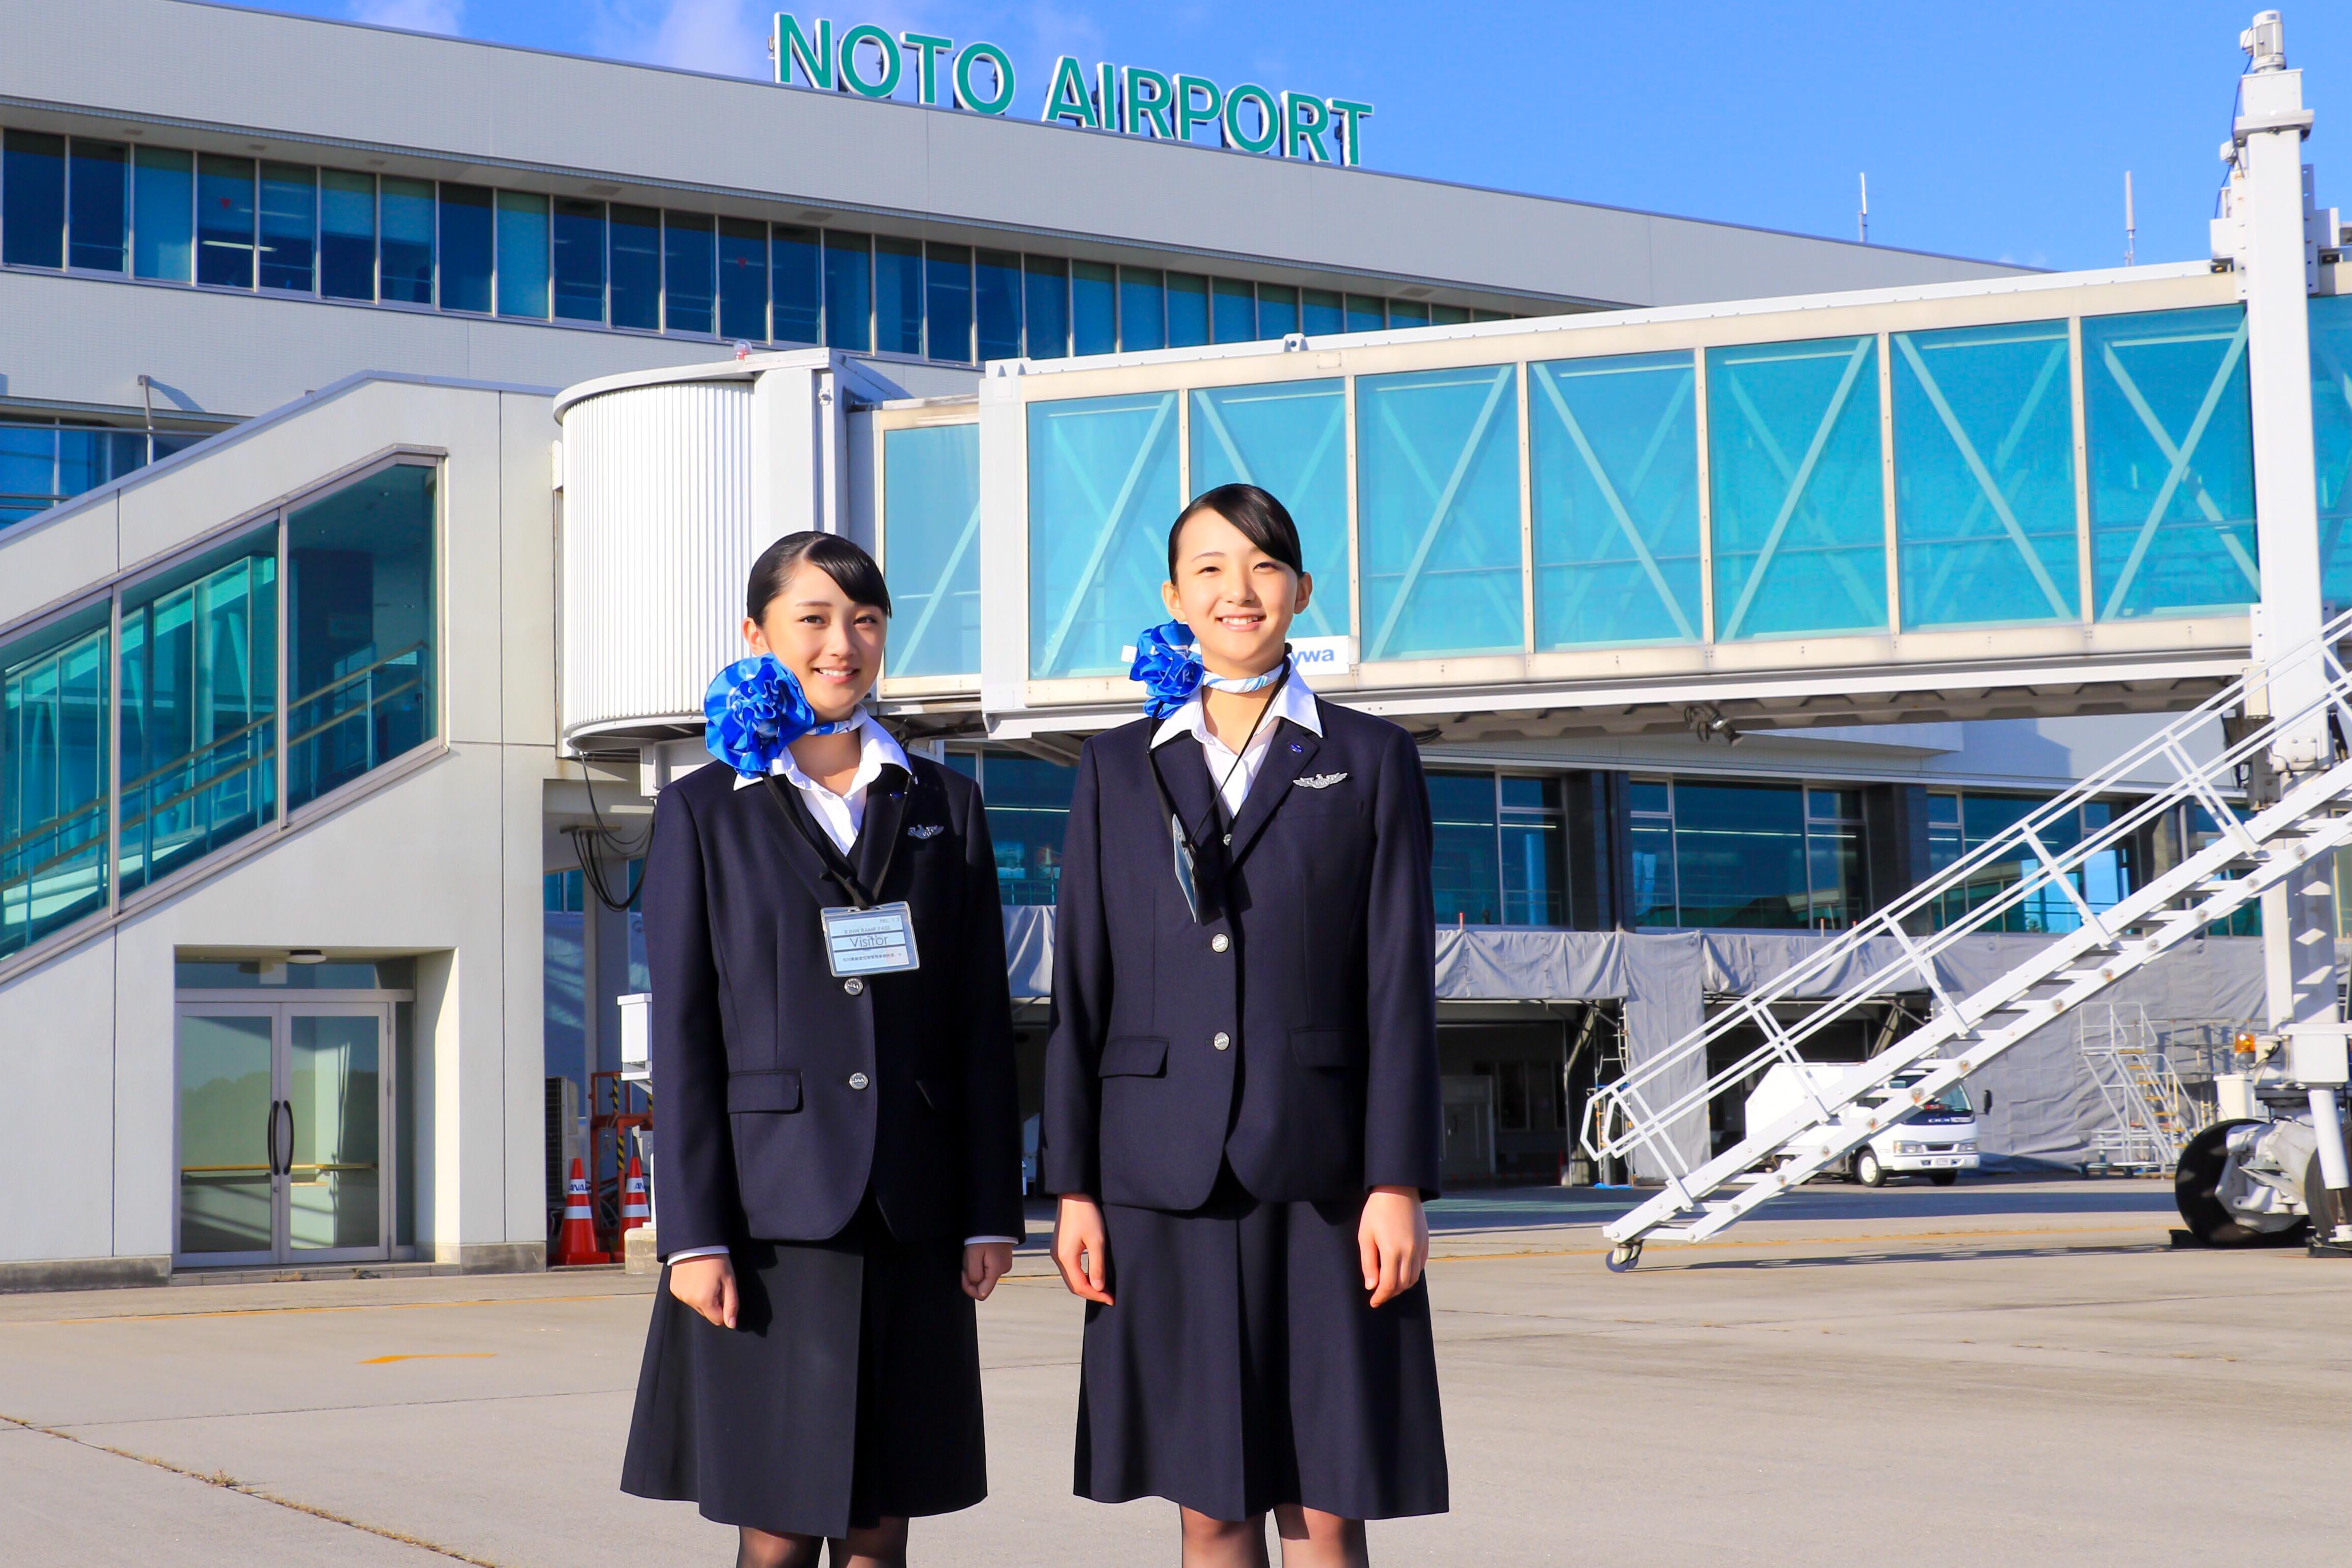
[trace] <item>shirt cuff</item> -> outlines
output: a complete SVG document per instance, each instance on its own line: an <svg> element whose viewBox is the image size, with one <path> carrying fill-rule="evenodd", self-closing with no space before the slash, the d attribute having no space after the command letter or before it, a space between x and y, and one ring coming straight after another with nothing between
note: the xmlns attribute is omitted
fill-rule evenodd
<svg viewBox="0 0 2352 1568"><path fill-rule="evenodd" d="M1019 1239L1013 1237L999 1235L982 1235L965 1238L965 1246L986 1244L1003 1244L1016 1247L1021 1244Z"/></svg>
<svg viewBox="0 0 2352 1568"><path fill-rule="evenodd" d="M723 1245L700 1248L683 1249L669 1255L666 1261L673 1265L689 1260L711 1256L728 1256L730 1249Z"/></svg>

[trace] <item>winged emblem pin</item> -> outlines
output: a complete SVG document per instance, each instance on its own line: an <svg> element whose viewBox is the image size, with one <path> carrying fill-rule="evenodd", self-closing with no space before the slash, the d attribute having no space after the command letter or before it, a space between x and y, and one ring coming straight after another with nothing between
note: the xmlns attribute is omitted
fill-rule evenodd
<svg viewBox="0 0 2352 1568"><path fill-rule="evenodd" d="M935 837L945 831L943 824L928 823L912 825L908 830L908 836L919 840L928 840Z"/></svg>
<svg viewBox="0 0 2352 1568"><path fill-rule="evenodd" d="M1343 781L1350 776L1347 771L1301 776L1293 780L1293 786L1311 789L1326 789Z"/></svg>

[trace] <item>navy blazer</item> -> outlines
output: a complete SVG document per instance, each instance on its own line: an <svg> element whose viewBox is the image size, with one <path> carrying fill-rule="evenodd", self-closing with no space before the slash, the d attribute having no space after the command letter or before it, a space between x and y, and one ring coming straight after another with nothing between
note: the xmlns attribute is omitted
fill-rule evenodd
<svg viewBox="0 0 2352 1568"><path fill-rule="evenodd" d="M878 900L910 903L919 968L850 980L830 974L818 909L849 902L764 784L738 789L731 769L713 763L662 790L641 889L651 989L650 1040L657 1216L661 1252L761 1239L821 1239L841 1232L871 1188L890 1234L908 1241L1023 1233L1020 1127L1002 924L992 850L977 785L928 759L914 758L912 776L889 767L870 788L851 861L869 886L892 840L898 847ZM805 812L794 789L782 785L788 805Z"/></svg>
<svg viewBox="0 0 2352 1568"><path fill-rule="evenodd" d="M1434 1026L1431 816L1417 749L1398 725L1318 699L1324 736L1279 719L1262 767L1232 825L1230 846L1217 846L1214 789L1199 741L1188 736L1160 747L1157 759L1177 810L1229 859L1213 919L1196 925L1172 873L1171 835L1149 770L1153 720L1131 724L1089 739L1079 762L1061 873L1040 1155L1043 1187L1128 1206L1185 1211L1207 1201L1224 1161L1250 1193L1265 1201L1352 1201L1378 1185L1438 1190L1442 1122Z"/></svg>

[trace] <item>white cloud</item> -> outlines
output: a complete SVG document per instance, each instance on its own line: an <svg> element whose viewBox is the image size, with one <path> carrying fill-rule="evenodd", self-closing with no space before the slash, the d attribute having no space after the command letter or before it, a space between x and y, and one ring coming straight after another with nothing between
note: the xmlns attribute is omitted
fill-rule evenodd
<svg viewBox="0 0 2352 1568"><path fill-rule="evenodd" d="M435 34L457 35L462 29L466 0L352 0L348 10L354 20L374 25Z"/></svg>

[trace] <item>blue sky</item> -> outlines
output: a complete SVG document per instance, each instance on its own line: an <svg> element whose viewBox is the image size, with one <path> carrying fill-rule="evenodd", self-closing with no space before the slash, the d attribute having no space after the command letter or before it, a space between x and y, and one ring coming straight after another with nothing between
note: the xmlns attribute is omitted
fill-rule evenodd
<svg viewBox="0 0 2352 1568"><path fill-rule="evenodd" d="M2203 256L2243 26L2255 7L2244 0L1983 0L1959 6L1944 0L1457 0L1438 6L1388 0L847 0L795 13L1003 44L1019 71L1018 114L1034 116L1057 53L1372 101L1364 162L1379 170L1814 234L1853 235L1857 171L1869 172L1873 242L2068 269L2121 262L2123 171L2134 171L2142 262ZM758 0L278 0L270 8L716 72L764 78L770 5ZM2352 153L2332 168L2330 149L2352 146L2352 5L2284 5L2290 64L2301 67L2318 123L2305 153L2317 165L2320 200L2352 211Z"/></svg>

